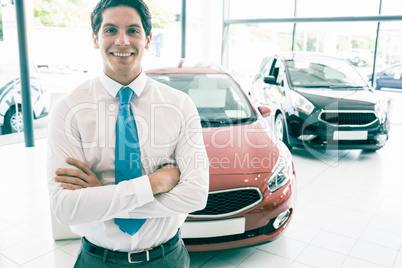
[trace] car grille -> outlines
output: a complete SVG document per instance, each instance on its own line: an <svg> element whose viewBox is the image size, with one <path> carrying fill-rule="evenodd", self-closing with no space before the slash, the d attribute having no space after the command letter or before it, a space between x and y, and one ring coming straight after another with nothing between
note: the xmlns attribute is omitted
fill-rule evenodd
<svg viewBox="0 0 402 268"><path fill-rule="evenodd" d="M262 199L262 194L258 188L242 188L232 190L218 191L209 193L208 199L206 207L202 210L197 211L190 214L189 217L205 217L218 216L220 217L232 215L239 213L252 207L259 203Z"/></svg>
<svg viewBox="0 0 402 268"><path fill-rule="evenodd" d="M325 122L334 125L347 126L345 125L354 126L352 125L359 126L368 125L372 123L377 120L376 114L373 112L347 112L339 111L337 112L322 112L320 116L320 119Z"/></svg>

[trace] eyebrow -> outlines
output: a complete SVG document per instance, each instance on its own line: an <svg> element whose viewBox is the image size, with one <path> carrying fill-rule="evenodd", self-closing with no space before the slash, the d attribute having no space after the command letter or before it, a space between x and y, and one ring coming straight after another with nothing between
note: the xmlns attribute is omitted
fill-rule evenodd
<svg viewBox="0 0 402 268"><path fill-rule="evenodd" d="M126 26L126 28L142 28L142 26L138 24L133 24ZM113 27L118 28L120 27L112 23L106 23L102 26L105 27Z"/></svg>

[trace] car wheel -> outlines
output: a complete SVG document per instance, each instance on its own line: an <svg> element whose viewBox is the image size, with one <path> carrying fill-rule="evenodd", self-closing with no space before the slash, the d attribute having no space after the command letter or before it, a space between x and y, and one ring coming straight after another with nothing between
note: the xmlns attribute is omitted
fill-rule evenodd
<svg viewBox="0 0 402 268"><path fill-rule="evenodd" d="M284 117L282 114L278 114L275 119L275 131L276 137L284 143L289 149L290 151L292 148L292 146L288 143L286 130Z"/></svg>
<svg viewBox="0 0 402 268"><path fill-rule="evenodd" d="M22 111L21 107L18 108L18 115L14 106L13 108L9 109L6 114L5 117L4 126L6 130L7 133L11 133L20 132L23 130Z"/></svg>

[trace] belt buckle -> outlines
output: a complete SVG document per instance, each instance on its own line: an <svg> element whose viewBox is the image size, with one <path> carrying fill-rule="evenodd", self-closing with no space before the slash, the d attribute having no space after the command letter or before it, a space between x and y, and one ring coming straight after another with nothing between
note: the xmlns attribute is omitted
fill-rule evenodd
<svg viewBox="0 0 402 268"><path fill-rule="evenodd" d="M149 261L149 251L153 249L151 248L146 248L148 249L143 249L141 250L128 252L128 262L131 263L142 263L145 261L132 261L131 259L131 255L133 254L145 252L146 254L146 261Z"/></svg>

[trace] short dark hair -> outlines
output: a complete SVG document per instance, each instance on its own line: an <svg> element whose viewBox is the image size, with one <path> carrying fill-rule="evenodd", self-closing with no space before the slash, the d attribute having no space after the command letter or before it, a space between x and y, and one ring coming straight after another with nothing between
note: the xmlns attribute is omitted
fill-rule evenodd
<svg viewBox="0 0 402 268"><path fill-rule="evenodd" d="M146 36L149 36L152 30L151 15L147 6L143 0L100 0L98 4L95 7L90 16L91 20L91 25L93 33L97 36L102 22L102 12L108 8L120 6L125 6L133 8L138 12L141 18L142 24L146 34Z"/></svg>

